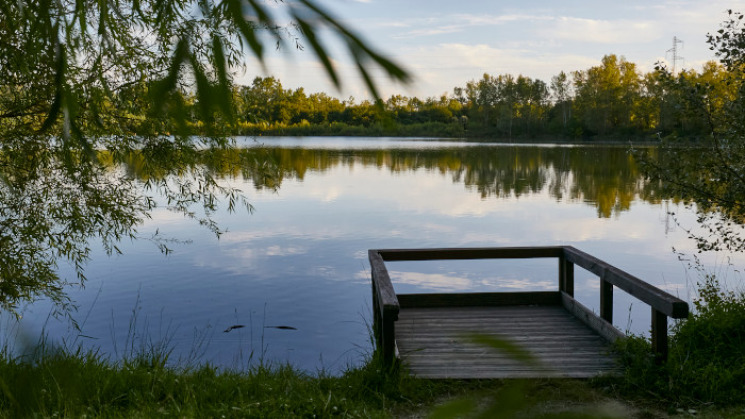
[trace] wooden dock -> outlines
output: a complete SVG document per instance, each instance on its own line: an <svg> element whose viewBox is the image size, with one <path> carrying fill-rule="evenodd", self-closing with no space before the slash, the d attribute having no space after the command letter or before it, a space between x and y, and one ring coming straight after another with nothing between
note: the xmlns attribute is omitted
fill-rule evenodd
<svg viewBox="0 0 745 419"><path fill-rule="evenodd" d="M615 373L616 365L609 344L625 335L612 325L613 288L617 287L651 306L653 348L659 357L667 356L667 318L686 318L688 313L687 303L627 273L572 247L555 247L444 249L401 249L369 251L372 275L374 326L378 348L387 362L403 362L412 374L424 378L495 378L562 377L583 378ZM464 259L492 259L554 258L558 260L558 290L546 292L422 294L396 294L384 261ZM574 299L574 267L575 263L600 277L600 314L595 314ZM477 343L476 336L485 336L512 343L531 356L528 363L514 355Z"/></svg>

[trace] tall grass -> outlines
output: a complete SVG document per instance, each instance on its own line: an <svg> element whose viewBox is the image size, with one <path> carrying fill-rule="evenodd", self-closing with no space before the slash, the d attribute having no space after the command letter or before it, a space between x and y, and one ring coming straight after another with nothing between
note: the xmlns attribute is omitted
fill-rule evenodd
<svg viewBox="0 0 745 419"><path fill-rule="evenodd" d="M385 368L373 357L361 368L351 368L341 376L331 376L321 371L312 375L286 365L269 366L257 365L246 371L223 370L207 364L196 367L168 367L167 353L145 353L113 363L95 352L72 351L41 346L29 358L12 357L6 351L0 358L0 417L108 417L131 416L151 417L162 416L197 417L322 417L336 416L367 417L387 417L386 406L401 400L402 386L406 376Z"/></svg>
<svg viewBox="0 0 745 419"><path fill-rule="evenodd" d="M694 309L687 320L677 323L672 329L669 357L665 362L660 363L651 356L650 343L645 339L635 336L621 343L622 361L625 367L625 379L622 383L626 391L651 396L681 404L692 404L745 405L745 292L724 291L713 275L706 275L699 287L699 295L694 301Z"/></svg>
<svg viewBox="0 0 745 419"><path fill-rule="evenodd" d="M268 365L260 360L245 370L230 370L205 363L198 365L171 361L168 344L128 345L122 357L115 361L95 351L54 346L43 339L21 355L5 347L0 352L0 417L302 417L384 417L433 415L437 417L481 417L605 417L643 417L646 413L637 409L632 416L624 400L613 400L612 388L622 388L628 397L658 407L660 399L671 405L716 403L720 406L742 406L745 384L745 293L722 292L715 278L708 277L695 301L695 311L687 321L674 326L669 361L659 364L651 354L649 342L641 337L625 340L621 352L627 375L621 379L609 378L590 383L579 380L463 381L414 379L400 365L386 366L375 352L371 352L360 366L351 366L337 376L324 371L305 372L286 364ZM130 333L139 330L132 325Z"/></svg>

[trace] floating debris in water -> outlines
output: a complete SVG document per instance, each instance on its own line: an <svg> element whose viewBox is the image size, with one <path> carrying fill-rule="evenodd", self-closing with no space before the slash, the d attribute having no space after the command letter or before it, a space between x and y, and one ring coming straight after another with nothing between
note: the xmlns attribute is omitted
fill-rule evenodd
<svg viewBox="0 0 745 419"><path fill-rule="evenodd" d="M236 329L244 328L245 326L246 325L242 325L238 324L239 325L233 325L229 327L225 330L222 332L227 333L231 331L231 330Z"/></svg>
<svg viewBox="0 0 745 419"><path fill-rule="evenodd" d="M284 330L297 330L297 328L290 326L281 325L277 326L265 326L265 328L272 328Z"/></svg>

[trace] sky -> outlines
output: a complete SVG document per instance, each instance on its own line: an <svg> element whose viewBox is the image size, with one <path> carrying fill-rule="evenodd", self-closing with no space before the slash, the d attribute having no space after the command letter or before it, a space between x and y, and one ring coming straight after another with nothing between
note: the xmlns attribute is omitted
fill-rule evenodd
<svg viewBox="0 0 745 419"><path fill-rule="evenodd" d="M422 98L451 95L454 87L464 87L468 81L480 79L484 73L522 75L548 82L561 71L570 72L598 65L604 55L615 54L635 63L642 72L651 71L657 61L665 61L672 67L673 38L679 39L677 68L690 68L700 71L702 64L716 58L706 42L706 35L719 29L728 9L745 12L745 0L728 1L716 0L679 1L599 0L590 2L574 0L507 1L383 0L316 0L329 12L352 29L377 50L413 74L413 82L407 85L391 83L382 73L376 72L374 78L384 98L397 94ZM255 62L249 62L247 70L235 80L241 84L249 84L255 76L272 76L278 77L284 88L304 88L306 93L323 92L342 99L353 97L359 101L370 97L360 78L338 44L328 37L324 40L332 51L335 66L342 77L342 91L338 90L329 82L323 67L308 47L303 51L287 48L272 51L265 61L265 71ZM292 6L292 0L286 0L276 8Z"/></svg>

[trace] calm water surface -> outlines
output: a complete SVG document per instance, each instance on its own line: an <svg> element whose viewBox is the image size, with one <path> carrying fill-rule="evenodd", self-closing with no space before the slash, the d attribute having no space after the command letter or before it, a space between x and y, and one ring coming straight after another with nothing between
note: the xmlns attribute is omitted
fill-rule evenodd
<svg viewBox="0 0 745 419"><path fill-rule="evenodd" d="M21 343L46 332L53 341L99 349L115 358L146 345L163 345L174 350L171 359L210 363L239 369L259 360L290 363L302 369L339 371L362 360L371 350L369 331L371 312L368 248L573 245L687 300L698 278L690 273L673 248L688 256L696 253L683 228L695 227L695 215L682 206L665 199L656 187L639 176L627 147L587 147L504 145L416 139L339 138L259 138L283 172L276 191L257 180L223 174L223 183L243 189L255 208L254 213L219 213L216 220L229 231L219 239L195 223L165 209L159 209L141 230L143 237L155 231L188 243L170 245L174 251L165 257L147 239L122 245L123 255L108 257L98 252L88 267L85 288L72 287L69 294L79 307L74 316L82 328L78 333L65 322L48 318L52 306L43 301L26 306L21 324L13 326ZM418 262L390 264L395 287L401 292L556 290L556 260L515 261ZM617 291L614 318L618 328L644 334L649 328L649 308ZM576 295L588 306L597 310L598 280L580 269L576 275ZM711 265L722 266L728 259L712 254L703 259ZM248 138L239 140L249 148L260 144ZM681 227L667 214L677 212Z"/></svg>

